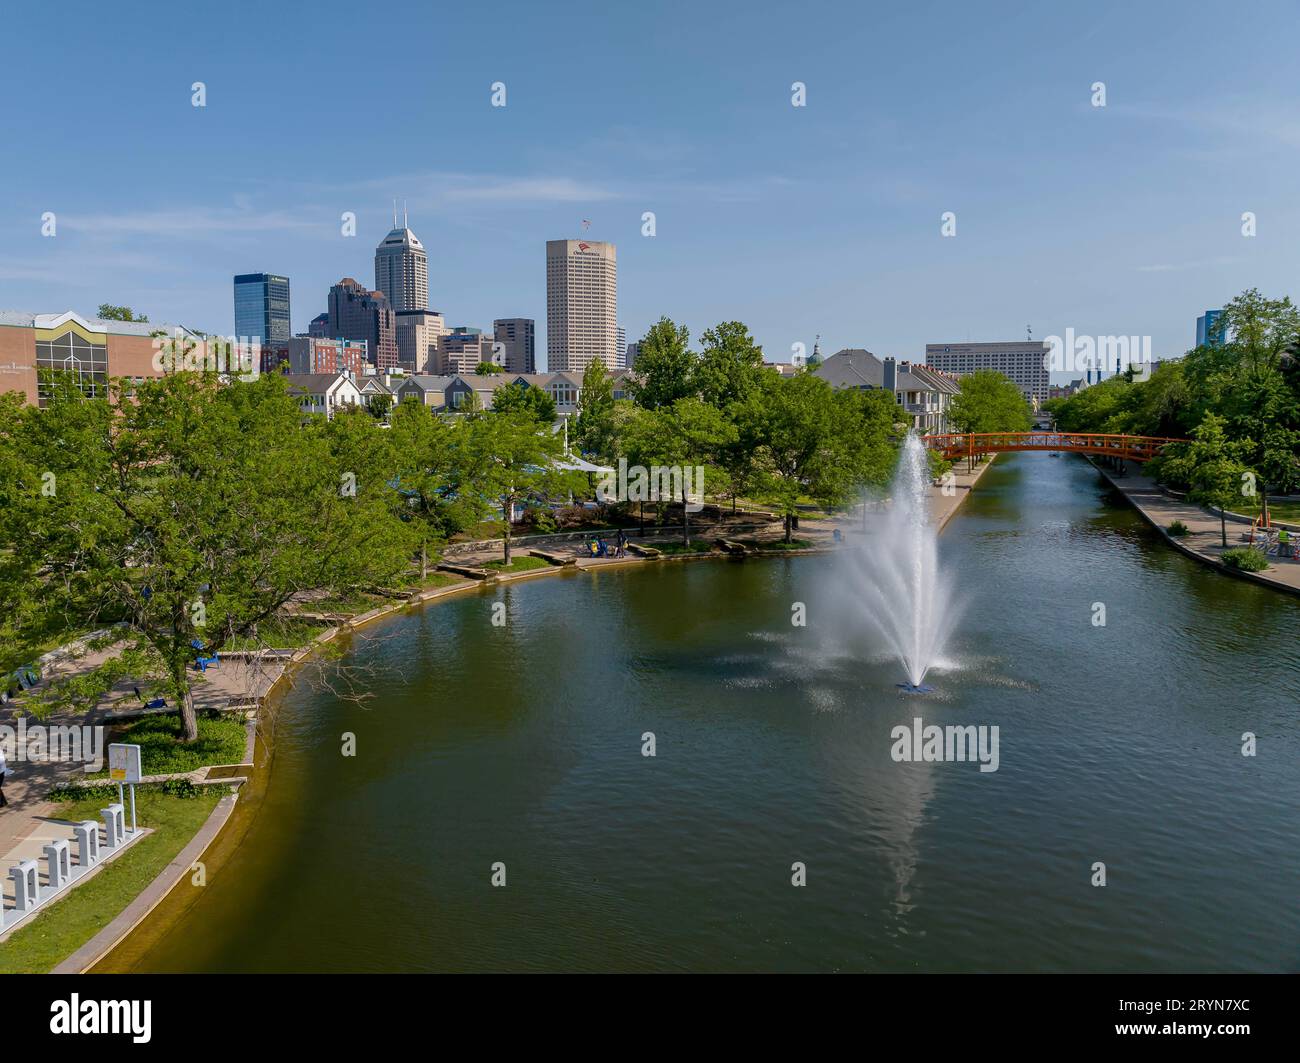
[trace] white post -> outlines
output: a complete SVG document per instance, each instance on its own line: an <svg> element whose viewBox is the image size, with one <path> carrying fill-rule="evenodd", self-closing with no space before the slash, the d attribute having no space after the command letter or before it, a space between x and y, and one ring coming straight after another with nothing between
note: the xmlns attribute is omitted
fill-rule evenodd
<svg viewBox="0 0 1300 1063"><path fill-rule="evenodd" d="M65 839L58 839L44 846L43 850L47 861L47 875L49 887L52 892L60 889L67 884L70 877L70 859L68 843Z"/></svg>
<svg viewBox="0 0 1300 1063"><path fill-rule="evenodd" d="M74 831L78 842L79 854L79 865L84 872L99 861L99 826L95 821L87 820L75 826Z"/></svg>
<svg viewBox="0 0 1300 1063"><path fill-rule="evenodd" d="M16 912L26 913L36 906L39 901L37 865L35 861L28 859L11 868L10 874L15 883Z"/></svg>

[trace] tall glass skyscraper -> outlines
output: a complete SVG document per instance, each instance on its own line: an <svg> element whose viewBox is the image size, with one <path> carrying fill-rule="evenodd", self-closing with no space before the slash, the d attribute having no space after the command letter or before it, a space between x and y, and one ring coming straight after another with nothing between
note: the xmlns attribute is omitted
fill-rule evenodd
<svg viewBox="0 0 1300 1063"><path fill-rule="evenodd" d="M1222 315L1222 309L1207 309L1204 314L1197 318L1196 327L1196 347L1221 345L1224 341L1224 327L1219 321Z"/></svg>
<svg viewBox="0 0 1300 1063"><path fill-rule="evenodd" d="M291 333L290 318L290 283L287 277L261 273L234 276L234 312L236 337L259 341L263 348L287 347Z"/></svg>

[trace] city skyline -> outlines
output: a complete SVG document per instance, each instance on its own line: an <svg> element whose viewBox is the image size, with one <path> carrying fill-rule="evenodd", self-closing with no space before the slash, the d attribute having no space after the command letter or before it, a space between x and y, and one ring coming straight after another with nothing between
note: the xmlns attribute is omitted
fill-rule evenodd
<svg viewBox="0 0 1300 1063"><path fill-rule="evenodd" d="M1257 32L1287 9L1267 3L1205 35L1201 7L1181 7L1178 19L1108 4L1081 12L944 12L933 33L924 13L757 10L738 28L722 14L661 8L645 20L607 10L577 23L511 4L511 17L457 11L438 16L440 38L494 40L492 59L451 48L437 71L377 67L367 92L321 102L316 70L358 56L350 44L319 39L309 52L280 45L303 29L290 14L267 10L268 33L248 41L222 13L196 12L194 26L223 62L167 51L165 18L114 44L122 72L87 96L76 83L54 84L38 103L6 116L12 142L42 142L52 130L105 129L121 114L138 114L150 130L148 145L125 133L104 138L93 183L74 170L23 167L7 173L0 211L0 306L45 313L114 303L216 334L231 330L229 278L262 270L290 277L297 292L292 332L305 332L330 285L345 275L368 279L371 252L391 226L392 198L403 200L430 256L431 303L453 324L488 325L504 315L535 318L546 349L543 243L554 238L590 238L620 245L621 322L633 342L663 313L699 332L722 319L743 320L775 362L821 333L823 351L854 347L919 360L927 343L1014 340L1027 334L1151 335L1157 357L1177 356L1194 344L1193 319L1250 286L1278 295L1294 293L1299 215L1289 177L1300 157L1286 37ZM57 36L70 59L91 59L102 46L88 19L58 25L31 9L12 14L15 37ZM319 155L324 123L349 124L349 152L278 178L248 166L252 154ZM610 56L602 91L551 70L547 57L576 47ZM255 120L265 101L256 71L283 70L277 101L289 120L263 129ZM670 40L691 78L666 86L649 56ZM38 77L39 49L15 53L0 80L15 87ZM438 136L411 138L412 114L378 114L372 100L413 97L416 116ZM401 17L414 36L432 24L434 14L411 7ZM909 57L922 45L932 61L917 79ZM141 165L150 152L195 164ZM954 238L939 235L945 211L956 214ZM791 106L793 83L806 85L806 107ZM356 214L355 236L340 235L344 212ZM40 235L45 212L57 218L57 236ZM492 84L505 85L506 107L492 107ZM1256 216L1256 236L1241 235L1244 212ZM1106 107L1092 106L1097 82L1106 84ZM655 236L642 236L645 212L654 213ZM204 84L204 107L191 106L196 83ZM876 49L885 36L908 47ZM1045 62L1042 41L1060 43Z"/></svg>

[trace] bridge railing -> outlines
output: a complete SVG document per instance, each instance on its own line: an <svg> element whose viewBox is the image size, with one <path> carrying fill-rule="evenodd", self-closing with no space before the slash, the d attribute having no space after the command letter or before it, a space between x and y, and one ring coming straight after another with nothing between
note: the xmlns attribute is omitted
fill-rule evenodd
<svg viewBox="0 0 1300 1063"><path fill-rule="evenodd" d="M1168 444L1187 441L1171 437L1151 437L1125 434L1069 432L1038 430L1026 432L996 433L949 433L924 436L921 441L929 448L941 451L945 456L1014 451L1041 450L1104 454L1140 460L1152 458Z"/></svg>

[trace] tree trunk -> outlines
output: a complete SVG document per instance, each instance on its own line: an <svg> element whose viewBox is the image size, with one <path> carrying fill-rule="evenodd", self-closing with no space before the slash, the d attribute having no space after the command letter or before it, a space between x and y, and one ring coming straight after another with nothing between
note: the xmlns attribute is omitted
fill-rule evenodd
<svg viewBox="0 0 1300 1063"><path fill-rule="evenodd" d="M645 525L644 500L639 501L640 533L640 537L644 538L646 533Z"/></svg>
<svg viewBox="0 0 1300 1063"><path fill-rule="evenodd" d="M503 543L504 547L504 565L507 569L511 563L511 519L513 508L513 500L507 500L504 510L505 514Z"/></svg>
<svg viewBox="0 0 1300 1063"><path fill-rule="evenodd" d="M1221 530L1222 546L1227 549L1228 543L1226 536L1226 510L1221 506Z"/></svg>
<svg viewBox="0 0 1300 1063"><path fill-rule="evenodd" d="M688 499L685 484L683 483L683 546L689 546L689 522Z"/></svg>
<svg viewBox="0 0 1300 1063"><path fill-rule="evenodd" d="M788 512L784 517L784 542L789 545L792 540L792 516Z"/></svg>
<svg viewBox="0 0 1300 1063"><path fill-rule="evenodd" d="M187 743L196 741L198 737L196 709L194 703L192 689L185 671L186 666L182 663L180 672L173 671L172 676L173 691L180 713L182 728L181 741Z"/></svg>
<svg viewBox="0 0 1300 1063"><path fill-rule="evenodd" d="M428 568L427 543L422 542L420 554L421 568L421 581L427 580Z"/></svg>

